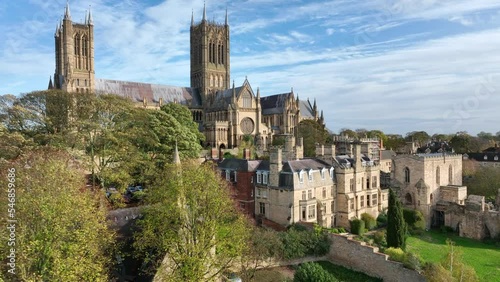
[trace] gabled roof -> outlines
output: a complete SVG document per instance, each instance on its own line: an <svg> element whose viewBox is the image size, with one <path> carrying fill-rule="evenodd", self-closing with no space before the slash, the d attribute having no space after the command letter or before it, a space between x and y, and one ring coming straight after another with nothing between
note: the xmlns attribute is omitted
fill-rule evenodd
<svg viewBox="0 0 500 282"><path fill-rule="evenodd" d="M100 79L95 79L95 90L97 94L113 94L133 100L135 102L143 102L144 98L149 103L158 103L162 99L163 103L176 102L188 106L201 106L201 99L197 90L189 87L181 87L134 82Z"/></svg>
<svg viewBox="0 0 500 282"><path fill-rule="evenodd" d="M422 179L419 179L419 180L415 185L416 188L420 189L424 189L429 188L425 183L426 182Z"/></svg>
<svg viewBox="0 0 500 282"><path fill-rule="evenodd" d="M313 108L310 103L309 101L305 101L299 100L299 104L301 116L304 117L313 118L315 117L314 114Z"/></svg>

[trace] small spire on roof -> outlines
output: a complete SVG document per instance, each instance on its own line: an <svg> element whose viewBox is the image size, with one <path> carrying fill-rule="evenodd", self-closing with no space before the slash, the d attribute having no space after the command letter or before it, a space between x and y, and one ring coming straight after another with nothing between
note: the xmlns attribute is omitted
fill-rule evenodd
<svg viewBox="0 0 500 282"><path fill-rule="evenodd" d="M191 25L192 26L194 26L194 10L192 9Z"/></svg>
<svg viewBox="0 0 500 282"><path fill-rule="evenodd" d="M89 5L89 12L88 21L88 25L93 25L93 20L91 8L91 5Z"/></svg>
<svg viewBox="0 0 500 282"><path fill-rule="evenodd" d="M206 19L206 4L204 0L203 16L202 21L205 21Z"/></svg>
<svg viewBox="0 0 500 282"><path fill-rule="evenodd" d="M180 160L179 151L178 153L177 139L175 143L175 148L174 152L173 161L174 164L179 165L181 163Z"/></svg>
<svg viewBox="0 0 500 282"><path fill-rule="evenodd" d="M49 90L55 88L53 87L53 83L51 77L51 76L49 76L49 81L48 88Z"/></svg>
<svg viewBox="0 0 500 282"><path fill-rule="evenodd" d="M228 14L227 5L226 7L225 22L226 27L228 24Z"/></svg>
<svg viewBox="0 0 500 282"><path fill-rule="evenodd" d="M69 0L68 0L66 5L65 10L64 19L72 20L71 19L69 4Z"/></svg>

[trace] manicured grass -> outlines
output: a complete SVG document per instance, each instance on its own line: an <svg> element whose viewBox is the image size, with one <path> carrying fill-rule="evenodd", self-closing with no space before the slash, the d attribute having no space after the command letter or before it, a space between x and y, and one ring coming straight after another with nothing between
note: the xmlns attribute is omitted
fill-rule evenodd
<svg viewBox="0 0 500 282"><path fill-rule="evenodd" d="M320 261L316 263L322 266L321 267L329 272L335 276L339 281L352 282L382 282L382 279L372 277L360 272L354 271L339 265L335 265L327 261Z"/></svg>
<svg viewBox="0 0 500 282"><path fill-rule="evenodd" d="M474 268L481 281L488 282L500 282L500 249L499 245L489 244L466 238L459 237L453 234L431 230L433 231L426 232L419 236L413 236L408 238L407 243L407 251L419 254L422 259L429 262L439 262L443 259L447 252L446 239L449 238L455 242L456 246L460 246L463 253L463 261Z"/></svg>

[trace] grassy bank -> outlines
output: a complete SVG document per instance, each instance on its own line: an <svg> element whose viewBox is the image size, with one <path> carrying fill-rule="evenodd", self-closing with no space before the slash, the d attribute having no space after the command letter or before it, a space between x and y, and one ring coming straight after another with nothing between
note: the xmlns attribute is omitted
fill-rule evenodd
<svg viewBox="0 0 500 282"><path fill-rule="evenodd" d="M419 254L425 261L434 262L440 262L447 253L446 239L449 238L455 242L462 249L463 255L463 261L474 268L481 281L490 282L500 282L500 249L499 245L489 244L466 238L459 237L453 234L436 231L430 231L422 234L423 235L409 237L407 241L407 250Z"/></svg>

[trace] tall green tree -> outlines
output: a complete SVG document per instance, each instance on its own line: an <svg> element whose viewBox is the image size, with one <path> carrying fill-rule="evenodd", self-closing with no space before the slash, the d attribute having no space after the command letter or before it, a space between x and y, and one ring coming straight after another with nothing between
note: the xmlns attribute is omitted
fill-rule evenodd
<svg viewBox="0 0 500 282"><path fill-rule="evenodd" d="M500 186L500 167L494 167L480 166L478 164L474 171L470 175L471 177L466 179L463 184L467 185L467 190L469 194L480 195L485 196L487 201L494 201L497 194L497 191Z"/></svg>
<svg viewBox="0 0 500 282"><path fill-rule="evenodd" d="M403 211L401 203L392 189L390 189L389 194L387 228L387 247L400 248L404 249L406 240L407 232L407 225L404 219Z"/></svg>
<svg viewBox="0 0 500 282"><path fill-rule="evenodd" d="M324 125L317 121L307 119L302 121L301 121L297 127L297 138L303 138L304 154L305 157L315 157L316 149L316 143L321 145L325 144L328 138L329 134Z"/></svg>
<svg viewBox="0 0 500 282"><path fill-rule="evenodd" d="M3 164L0 168L0 186L16 190L8 191L11 195L15 194L14 217L8 218L17 220L15 228L15 245L0 244L1 254L8 254L11 247L16 249L16 278L20 281L108 281L112 262L114 234L108 229L104 210L99 207L99 197L85 188L84 172L79 167L79 162L66 153L49 148L43 148L29 153L19 158L14 162ZM6 208L10 202L6 193L0 193L0 204ZM0 228L0 237L9 238L9 230ZM2 216L0 222L1 226L7 226L6 217ZM7 265L3 263L0 267L5 274Z"/></svg>
<svg viewBox="0 0 500 282"><path fill-rule="evenodd" d="M156 278L162 281L211 281L235 264L247 246L250 231L245 218L236 209L230 197L227 183L221 179L209 165L201 165L194 163L184 163L181 167L173 165L166 167L165 172L155 185L150 186L145 200L148 205L142 211L143 218L138 223L140 231L134 234L136 254L142 258L147 266L150 273L156 273Z"/></svg>

